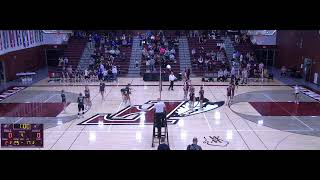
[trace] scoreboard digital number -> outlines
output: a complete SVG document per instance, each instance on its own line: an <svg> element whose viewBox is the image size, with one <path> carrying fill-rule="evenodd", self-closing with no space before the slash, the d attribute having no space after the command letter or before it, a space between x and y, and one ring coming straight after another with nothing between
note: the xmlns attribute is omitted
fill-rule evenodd
<svg viewBox="0 0 320 180"><path fill-rule="evenodd" d="M43 124L1 124L1 146L4 147L43 147Z"/></svg>

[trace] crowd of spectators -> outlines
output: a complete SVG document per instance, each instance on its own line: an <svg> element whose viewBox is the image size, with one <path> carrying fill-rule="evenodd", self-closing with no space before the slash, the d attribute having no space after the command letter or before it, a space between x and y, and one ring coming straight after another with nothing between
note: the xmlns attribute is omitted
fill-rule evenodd
<svg viewBox="0 0 320 180"><path fill-rule="evenodd" d="M160 64L161 64L161 68L166 69L168 73L171 73L171 67L172 65L177 63L177 53L179 42L179 40L177 36L173 37L174 36L168 36L165 31L148 31L144 34L140 34L140 45L143 46L142 55L142 63L145 63L146 67L146 72L152 72L159 71Z"/></svg>

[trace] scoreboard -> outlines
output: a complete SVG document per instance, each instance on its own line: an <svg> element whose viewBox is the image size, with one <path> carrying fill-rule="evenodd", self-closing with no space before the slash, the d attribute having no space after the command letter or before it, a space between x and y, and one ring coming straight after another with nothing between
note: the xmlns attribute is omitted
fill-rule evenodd
<svg viewBox="0 0 320 180"><path fill-rule="evenodd" d="M43 124L1 124L1 146L4 147L43 147Z"/></svg>

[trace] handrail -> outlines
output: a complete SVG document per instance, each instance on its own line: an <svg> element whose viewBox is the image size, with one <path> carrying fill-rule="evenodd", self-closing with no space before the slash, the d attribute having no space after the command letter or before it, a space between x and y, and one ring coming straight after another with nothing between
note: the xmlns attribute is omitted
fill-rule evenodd
<svg viewBox="0 0 320 180"><path fill-rule="evenodd" d="M72 30L42 30L44 33L49 34L64 33L72 33Z"/></svg>
<svg viewBox="0 0 320 180"><path fill-rule="evenodd" d="M248 35L260 35L269 36L273 36L277 30L248 30ZM258 32L261 31L259 32L264 31L264 32L265 33L261 34ZM267 32L270 31L272 32Z"/></svg>

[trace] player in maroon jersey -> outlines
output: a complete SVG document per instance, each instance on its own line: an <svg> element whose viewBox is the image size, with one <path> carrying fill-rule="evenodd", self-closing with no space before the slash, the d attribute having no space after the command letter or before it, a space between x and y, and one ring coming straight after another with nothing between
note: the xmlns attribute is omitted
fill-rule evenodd
<svg viewBox="0 0 320 180"><path fill-rule="evenodd" d="M199 94L200 108L201 109L203 109L204 93L204 90L202 85L200 88Z"/></svg>
<svg viewBox="0 0 320 180"><path fill-rule="evenodd" d="M235 92L235 86L234 82L230 84L231 86L231 98L230 98L232 102Z"/></svg>
<svg viewBox="0 0 320 180"><path fill-rule="evenodd" d="M184 83L183 89L184 93L184 98L185 102L187 100L188 90L189 92L190 83L189 85L190 81L188 80L187 79Z"/></svg>
<svg viewBox="0 0 320 180"><path fill-rule="evenodd" d="M190 90L189 97L190 97L189 102L189 106L191 113L193 111L195 99L195 89L193 85L190 85L190 87L189 92Z"/></svg>
<svg viewBox="0 0 320 180"><path fill-rule="evenodd" d="M231 85L229 85L227 89L227 104L230 108L230 104L231 92Z"/></svg>

